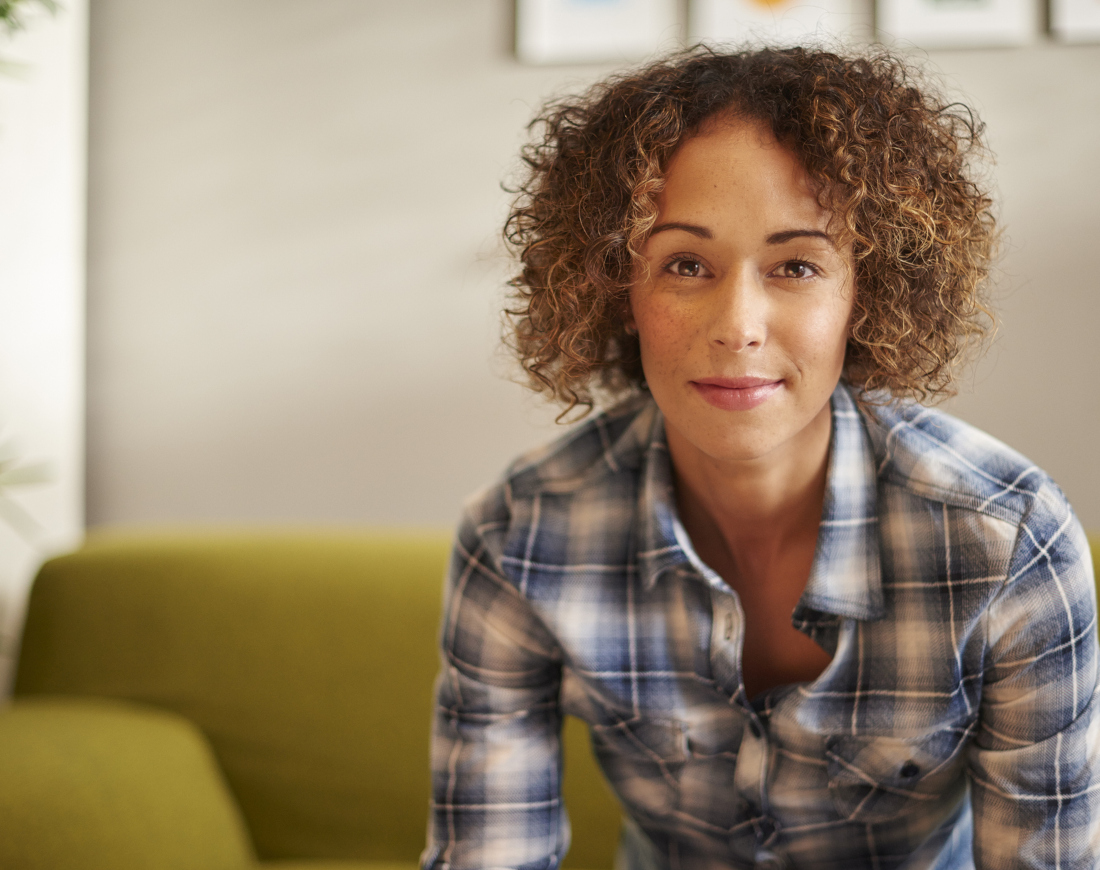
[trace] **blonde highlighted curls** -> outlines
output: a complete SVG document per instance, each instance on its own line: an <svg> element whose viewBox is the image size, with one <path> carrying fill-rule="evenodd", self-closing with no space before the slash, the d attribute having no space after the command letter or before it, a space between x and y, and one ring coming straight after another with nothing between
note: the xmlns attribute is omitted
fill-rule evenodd
<svg viewBox="0 0 1100 870"><path fill-rule="evenodd" d="M613 397L644 386L637 336L629 329L629 289L645 238L656 221L656 200L672 152L707 121L725 115L761 121L801 159L845 243L852 243L856 290L844 376L863 393L932 400L953 394L956 363L989 332L993 319L983 297L996 237L989 195L974 181L975 159L985 157L981 125L964 105L946 103L928 88L919 88L914 70L885 51L852 57L801 48L720 53L698 46L638 70L603 81L582 95L550 103L531 125L536 137L522 152L525 170L504 234L523 267L514 279L509 342L524 366L531 386L571 409L592 409L595 390Z"/></svg>

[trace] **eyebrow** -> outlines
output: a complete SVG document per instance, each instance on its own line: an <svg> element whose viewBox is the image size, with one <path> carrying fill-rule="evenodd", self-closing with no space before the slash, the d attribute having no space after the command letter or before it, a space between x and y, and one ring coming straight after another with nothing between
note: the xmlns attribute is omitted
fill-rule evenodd
<svg viewBox="0 0 1100 870"><path fill-rule="evenodd" d="M712 239L713 235L710 230L702 226L685 223L673 222L662 224L655 226L650 233L650 237L664 231L673 230L681 230L689 233L704 239Z"/></svg>
<svg viewBox="0 0 1100 870"><path fill-rule="evenodd" d="M835 247L835 243L831 236L824 232L819 230L801 229L795 229L771 234L766 241L770 244L782 244L797 238L818 238L827 242L830 246Z"/></svg>
<svg viewBox="0 0 1100 870"><path fill-rule="evenodd" d="M835 243L830 235L820 230L804 229L794 229L774 233L768 236L766 240L767 244L783 244L797 238L820 238L835 248ZM664 231L679 230L689 233L703 239L709 240L713 238L712 232L705 227L688 223L676 222L671 222L658 225L650 232L650 237Z"/></svg>

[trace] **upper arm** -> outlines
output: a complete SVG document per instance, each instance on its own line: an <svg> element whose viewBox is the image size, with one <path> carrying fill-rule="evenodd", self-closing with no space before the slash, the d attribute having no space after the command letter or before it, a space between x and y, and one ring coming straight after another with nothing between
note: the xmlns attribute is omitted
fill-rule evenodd
<svg viewBox="0 0 1100 870"><path fill-rule="evenodd" d="M986 614L987 647L979 725L970 756L975 829L974 848L978 867L1093 867L1100 859L1100 775L1100 722L1096 699L1098 668L1096 597L1087 541L1075 517L1064 503L1061 511L1037 512L1021 526L1004 586Z"/></svg>

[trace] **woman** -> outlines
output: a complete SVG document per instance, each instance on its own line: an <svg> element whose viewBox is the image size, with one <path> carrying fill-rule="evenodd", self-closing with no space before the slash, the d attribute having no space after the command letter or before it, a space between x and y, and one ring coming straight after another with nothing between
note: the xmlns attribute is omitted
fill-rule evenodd
<svg viewBox="0 0 1100 870"><path fill-rule="evenodd" d="M521 458L466 508L448 582L433 750L435 801L425 868L556 867L568 845L568 821L560 799L560 721L566 712L589 722L597 755L626 812L621 862L629 868L809 867L863 868L1094 867L1099 860L1096 603L1085 537L1061 492L1045 474L990 436L916 402L950 394L955 363L985 330L983 295L994 235L989 199L971 177L981 129L967 112L915 87L911 70L886 54L855 58L793 48L722 55L698 49L609 81L547 109L507 231L524 265L515 281L514 344L534 384L570 407L593 405L595 389L619 401L548 447Z"/></svg>

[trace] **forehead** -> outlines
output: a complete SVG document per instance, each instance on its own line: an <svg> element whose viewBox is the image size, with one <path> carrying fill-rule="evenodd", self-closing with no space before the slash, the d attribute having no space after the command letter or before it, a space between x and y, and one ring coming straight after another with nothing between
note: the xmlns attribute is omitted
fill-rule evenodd
<svg viewBox="0 0 1100 870"><path fill-rule="evenodd" d="M698 217L707 216L717 219L734 213L752 211L760 217L822 227L828 224L831 214L820 205L816 188L796 154L777 140L767 125L753 120L721 118L710 122L680 145L668 164L658 204L662 220L672 219L668 212L689 209Z"/></svg>

